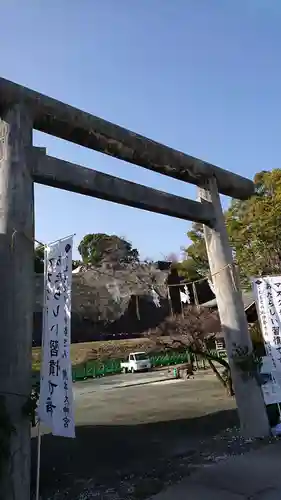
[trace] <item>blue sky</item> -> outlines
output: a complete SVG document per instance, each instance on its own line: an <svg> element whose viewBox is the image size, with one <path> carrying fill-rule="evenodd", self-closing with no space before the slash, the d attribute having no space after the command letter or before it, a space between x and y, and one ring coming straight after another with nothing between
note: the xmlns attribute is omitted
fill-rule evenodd
<svg viewBox="0 0 281 500"><path fill-rule="evenodd" d="M79 0L36 0L0 0L1 14L1 76L25 85L173 147L233 171L252 178L257 171L279 167L281 152L280 130L281 103L281 0ZM72 233L76 233L76 244L88 232L114 233L129 239L140 251L142 257L161 258L171 252L180 253L180 247L187 244L187 222L41 186L36 186L36 237L44 243ZM130 180L183 196L195 198L196 192L194 187L69 143L35 132L34 144L45 146L49 154ZM59 218L56 213L59 206L64 207Z"/></svg>

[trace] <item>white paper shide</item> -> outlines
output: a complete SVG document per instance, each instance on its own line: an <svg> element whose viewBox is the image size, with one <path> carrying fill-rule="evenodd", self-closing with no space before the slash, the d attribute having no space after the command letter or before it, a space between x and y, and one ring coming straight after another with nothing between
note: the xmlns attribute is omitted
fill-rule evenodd
<svg viewBox="0 0 281 500"><path fill-rule="evenodd" d="M38 413L40 421L48 426L51 430L53 435L69 437L75 437L75 428L73 406L72 377L70 354L71 332L71 303L72 257L73 238L69 237L49 245L45 250L44 302L43 317L43 336L42 343L43 355Z"/></svg>
<svg viewBox="0 0 281 500"><path fill-rule="evenodd" d="M271 374L262 386L263 393L266 404L270 404L281 401L281 276L268 276L270 277L253 278L253 288L265 347L266 353L266 358L264 358L264 365L262 371L263 374Z"/></svg>

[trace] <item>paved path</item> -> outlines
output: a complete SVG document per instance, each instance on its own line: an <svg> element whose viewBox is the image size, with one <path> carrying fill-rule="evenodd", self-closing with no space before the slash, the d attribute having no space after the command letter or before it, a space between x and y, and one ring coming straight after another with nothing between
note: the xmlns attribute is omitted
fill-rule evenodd
<svg viewBox="0 0 281 500"><path fill-rule="evenodd" d="M74 397L76 398L80 396L94 392L108 390L116 389L126 387L135 386L154 383L163 381L168 379L168 371L164 369L162 370L143 373L127 374L116 375L93 379L89 379L82 382L77 382L73 384L74 392Z"/></svg>
<svg viewBox="0 0 281 500"><path fill-rule="evenodd" d="M189 499L196 500L281 500L281 442L270 445L258 451L254 451L242 456L233 457L219 464L203 468L198 472L178 484L151 498L151 500L185 500Z"/></svg>
<svg viewBox="0 0 281 500"><path fill-rule="evenodd" d="M142 406L146 403L146 398L141 391L137 396L135 392L148 386L154 386L158 384L179 384L183 381L168 377L168 370L161 370L144 373L125 374L93 379L89 379L79 382L73 384L73 388L75 407L76 425L97 423L112 422L116 419L116 413L121 414L127 413L130 406L127 402L129 394L134 399L133 410L132 420L139 419L140 409L137 402L140 401ZM41 434L49 433L48 429L43 423L41 427ZM37 431L34 427L32 430L32 437L36 436ZM140 410L147 411L145 407Z"/></svg>
<svg viewBox="0 0 281 500"><path fill-rule="evenodd" d="M76 423L76 439L64 439L45 434L42 439L41 472L41 500L59 499L80 500L90 498L106 500L141 500L150 496L189 473L191 461L195 463L206 460L200 456L200 450L204 450L205 456L213 455L216 447L216 453L220 455L224 453L226 445L224 440L204 444L210 437L237 423L233 399L227 397L214 376L198 373L194 379L185 381L180 380L156 383L154 378L152 383L128 387L115 387L116 377L109 386L110 378L94 381L73 384L77 393L87 387L88 392L76 397L75 403ZM36 473L36 463L37 439L32 439L33 460L32 465L32 475L33 489ZM148 375L153 377L160 375L156 373L136 376L135 381L144 381ZM130 376L118 380L131 382L135 378ZM92 493L87 495L84 490L92 488ZM115 388L105 390L105 386ZM61 495L54 496L59 490ZM71 490L71 495L67 494L67 490ZM135 494L131 493L133 487Z"/></svg>

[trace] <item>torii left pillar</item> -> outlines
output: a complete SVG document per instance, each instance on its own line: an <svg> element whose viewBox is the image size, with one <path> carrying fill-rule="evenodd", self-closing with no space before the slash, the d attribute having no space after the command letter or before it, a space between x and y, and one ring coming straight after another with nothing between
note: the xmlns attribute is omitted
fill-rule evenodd
<svg viewBox="0 0 281 500"><path fill-rule="evenodd" d="M22 104L15 104L1 111L0 124L0 337L1 341L0 352L0 413L6 408L9 422L15 428L9 439L6 433L8 451L7 458L0 473L0 500L30 500L30 420L23 412L23 406L30 394L31 388L31 358L33 319L34 260L34 219L33 184L31 172L32 122Z"/></svg>

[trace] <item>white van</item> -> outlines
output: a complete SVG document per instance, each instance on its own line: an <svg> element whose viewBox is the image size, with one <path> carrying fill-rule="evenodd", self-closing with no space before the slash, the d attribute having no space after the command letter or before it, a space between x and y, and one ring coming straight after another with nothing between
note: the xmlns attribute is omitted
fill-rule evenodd
<svg viewBox="0 0 281 500"><path fill-rule="evenodd" d="M148 356L145 352L134 352L129 354L128 361L124 362L121 363L121 368L124 373L132 372L131 373L142 371L150 370L152 366L151 367L151 362Z"/></svg>

